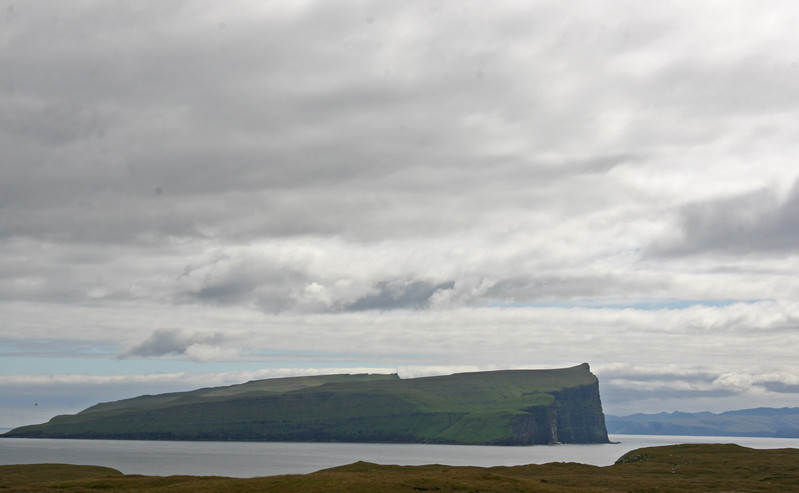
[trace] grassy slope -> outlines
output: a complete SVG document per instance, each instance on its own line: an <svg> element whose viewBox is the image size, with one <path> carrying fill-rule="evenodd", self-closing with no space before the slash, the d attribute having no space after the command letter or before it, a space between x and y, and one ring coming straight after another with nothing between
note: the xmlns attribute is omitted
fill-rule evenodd
<svg viewBox="0 0 799 493"><path fill-rule="evenodd" d="M356 375L338 374L336 375L327 375L300 377L277 378L253 381L242 384L220 387L204 388L193 391L141 396L107 403L101 403L91 407L78 414L83 415L159 407L169 407L177 405L203 403L218 400L225 400L233 398L245 398L249 396L275 395L312 388L317 388L325 384L346 383L359 383L378 380L391 381L396 381L400 378L395 374L384 375L380 374L360 374Z"/></svg>
<svg viewBox="0 0 799 493"><path fill-rule="evenodd" d="M10 432L9 436L79 436L88 438L222 439L257 440L320 440L488 443L510 436L512 420L530 408L549 405L554 402L553 392L596 384L596 378L585 364L571 368L554 370L513 370L470 373L402 380L395 375L333 375L262 380L234 386L204 389L188 392L147 396L96 405L75 415L57 417L45 424L19 428Z"/></svg>
<svg viewBox="0 0 799 493"><path fill-rule="evenodd" d="M292 475L244 479L182 476L160 477L120 475L117 471L87 466L43 465L17 466L0 466L0 487L5 491L72 491L181 492L227 491L298 492L316 491L335 492L363 492L472 491L511 492L669 491L673 492L770 491L799 491L799 449L757 450L726 444L692 444L640 449L627 454L614 466L599 467L570 463L485 468L436 465L420 466L392 466L361 462L304 475Z"/></svg>

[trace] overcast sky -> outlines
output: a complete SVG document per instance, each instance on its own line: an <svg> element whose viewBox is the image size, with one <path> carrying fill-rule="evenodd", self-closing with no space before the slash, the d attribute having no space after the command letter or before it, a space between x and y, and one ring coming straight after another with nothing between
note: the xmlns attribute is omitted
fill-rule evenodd
<svg viewBox="0 0 799 493"><path fill-rule="evenodd" d="M600 380L604 410L613 414L799 406L799 7L794 1L544 2L322 1L260 2L2 1L0 21L0 427L33 423L101 401L276 376L359 371L397 372L404 377L509 368L557 368L588 362Z"/></svg>

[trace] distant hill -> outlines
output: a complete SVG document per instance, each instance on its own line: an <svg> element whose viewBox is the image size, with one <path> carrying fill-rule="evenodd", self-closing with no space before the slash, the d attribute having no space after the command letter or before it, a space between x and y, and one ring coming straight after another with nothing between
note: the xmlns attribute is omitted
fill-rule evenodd
<svg viewBox="0 0 799 493"><path fill-rule="evenodd" d="M586 363L572 368L545 370L510 370L468 373L401 380L396 374L330 375L260 380L238 385L140 397L95 405L75 415L57 416L47 423L16 428L2 436L8 437L185 440L324 441L432 443L519 445L555 443L608 443L596 378Z"/></svg>
<svg viewBox="0 0 799 493"><path fill-rule="evenodd" d="M305 492L344 493L359 492L510 492L520 493L609 492L783 492L799 491L799 450L791 448L758 450L731 444L683 444L631 450L610 466L599 467L570 462L490 467L456 466L435 464L411 466L389 465L361 461L312 473L248 478L228 478L216 476L159 476L125 475L114 469L96 466L59 464L0 465L0 489L13 492L58 491L65 488L69 491L158 492L223 491L272 492L290 493Z"/></svg>
<svg viewBox="0 0 799 493"><path fill-rule="evenodd" d="M628 416L605 415L608 433L615 434L684 435L705 436L741 436L799 438L799 407L777 408L757 408L724 412L717 414L709 412L691 413L680 412L651 414L636 414Z"/></svg>

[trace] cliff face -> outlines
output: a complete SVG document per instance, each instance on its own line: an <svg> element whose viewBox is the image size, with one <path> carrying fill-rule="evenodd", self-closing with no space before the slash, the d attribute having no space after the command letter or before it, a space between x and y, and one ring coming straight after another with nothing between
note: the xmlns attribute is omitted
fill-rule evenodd
<svg viewBox="0 0 799 493"><path fill-rule="evenodd" d="M555 398L554 402L549 405L526 409L528 414L519 416L512 421L512 437L501 442L508 445L523 445L569 443L609 443L597 382L593 384L586 385L553 393Z"/></svg>
<svg viewBox="0 0 799 493"><path fill-rule="evenodd" d="M557 441L564 443L609 443L606 429L604 415L601 405L598 382L596 383L571 389L566 389L558 393L557 401L558 432Z"/></svg>
<svg viewBox="0 0 799 493"><path fill-rule="evenodd" d="M49 423L18 428L5 435L16 437L200 440L324 441L523 445L561 443L608 443L596 379L587 364L570 368L553 370L512 370L468 373L412 379L400 379L395 375L334 375L257 381L235 386L143 397L96 405L75 415L54 417Z"/></svg>

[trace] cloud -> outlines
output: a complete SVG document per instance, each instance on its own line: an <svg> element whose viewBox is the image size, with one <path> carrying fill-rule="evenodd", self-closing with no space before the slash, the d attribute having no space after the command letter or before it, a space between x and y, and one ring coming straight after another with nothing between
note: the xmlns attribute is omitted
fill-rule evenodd
<svg viewBox="0 0 799 493"><path fill-rule="evenodd" d="M753 386L757 386L773 392L788 393L799 393L799 376L791 372L784 371L780 372L771 372L759 374L755 374L740 372L730 372L722 374L713 382L714 386L721 388L728 388L737 390L750 388Z"/></svg>
<svg viewBox="0 0 799 493"><path fill-rule="evenodd" d="M127 364L144 357L149 363L201 361L203 365L248 360L270 365L385 367L541 366L675 364L697 369L697 375L608 372L616 396L660 404L658 395L743 399L765 392L775 402L797 383L781 378L749 381L723 376L733 367L744 376L791 370L796 351L799 245L799 183L796 179L798 101L794 5L664 3L653 6L613 0L599 4L472 2L434 6L422 1L331 4L313 0L299 3L169 2L147 7L122 3L19 3L2 18L4 42L0 55L0 317L5 345L50 372L63 372L62 359Z"/></svg>
<svg viewBox="0 0 799 493"><path fill-rule="evenodd" d="M797 377L790 371L771 371L764 368L760 371L729 371L722 366L688 368L676 365L652 366L610 365L599 370L602 398L609 413L618 413L617 409L629 409L636 406L643 412L658 412L666 410L720 411L753 407L757 407L759 402L770 401L776 406L790 404L791 394L797 394Z"/></svg>
<svg viewBox="0 0 799 493"><path fill-rule="evenodd" d="M739 195L690 204L680 210L679 230L672 238L658 240L651 244L647 253L652 256L677 256L718 252L730 255L745 254L759 254L794 253L799 247L799 178L793 184L786 197L780 200L774 190L759 190Z"/></svg>
<svg viewBox="0 0 799 493"><path fill-rule="evenodd" d="M424 281L418 280L414 281L381 281L375 287L376 293L367 295L356 300L344 309L351 311L406 309L420 309L428 307L434 295L443 290L451 290L455 286L453 281L435 284Z"/></svg>
<svg viewBox="0 0 799 493"><path fill-rule="evenodd" d="M298 304L299 290L310 282L308 264L313 261L313 252L306 249L294 251L278 245L270 250L235 249L210 252L197 260L185 265L176 286L180 291L176 294L179 300L194 302L224 305L237 304L258 306L267 312L279 312L292 309Z"/></svg>
<svg viewBox="0 0 799 493"><path fill-rule="evenodd" d="M783 382L765 382L761 385L767 390L771 392L781 393L788 394L799 394L799 384L794 383L792 384L787 384Z"/></svg>
<svg viewBox="0 0 799 493"><path fill-rule="evenodd" d="M334 10L316 1L295 13L240 6L205 10L188 4L148 12L125 6L58 12L59 29L47 25L51 15L34 6L17 14L17 49L5 55L16 80L6 143L16 142L19 134L41 141L8 147L10 162L36 160L41 168L13 167L0 196L15 198L0 227L0 234L74 241L150 242L163 238L241 238L339 234L366 240L457 232L531 203L548 208L564 201L560 187L584 172L600 173L633 156L644 159L648 152L630 152L634 145L612 145L627 135L641 114L630 94L643 98L665 85L656 71L632 78L609 63L595 63L651 49L670 33L665 22L621 18L609 29L597 29L589 10L555 9L546 6L450 9L431 16L423 4L378 5L380 29L363 22L363 13L353 5ZM687 66L675 79L697 79L690 87L702 87L703 65ZM39 73L37 62L55 68L70 84L56 85ZM52 61L52 47L66 40L75 47ZM642 78L655 86L639 95L627 90ZM112 36L119 51L91 50ZM157 25L158 45L139 27ZM674 57L675 53L654 51L649 58ZM74 39L67 26L80 30L82 36ZM132 67L115 62L120 59L137 61ZM663 106L678 106L685 101L668 100ZM582 141L582 151L574 151L573 141ZM580 66L595 74L584 79ZM604 95L616 105L607 109Z"/></svg>
<svg viewBox="0 0 799 493"><path fill-rule="evenodd" d="M662 287L662 280L653 279L649 276L636 276L614 272L600 273L564 272L560 275L531 273L526 276L499 280L483 293L485 300L509 303L530 303L557 300L608 300L612 303L614 298L629 292L653 292ZM627 302L634 302L629 298Z"/></svg>
<svg viewBox="0 0 799 493"><path fill-rule="evenodd" d="M120 354L120 358L147 358L167 356L185 356L200 361L237 355L237 351L221 347L229 338L222 334L217 333L211 334L204 334L190 333L177 329L159 329L152 332L147 339L124 351Z"/></svg>

